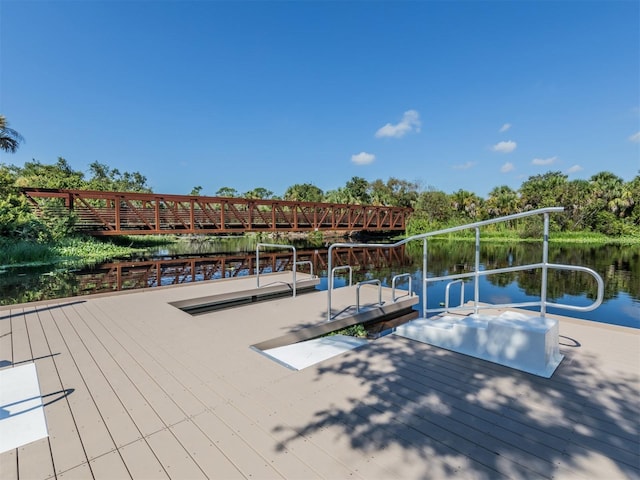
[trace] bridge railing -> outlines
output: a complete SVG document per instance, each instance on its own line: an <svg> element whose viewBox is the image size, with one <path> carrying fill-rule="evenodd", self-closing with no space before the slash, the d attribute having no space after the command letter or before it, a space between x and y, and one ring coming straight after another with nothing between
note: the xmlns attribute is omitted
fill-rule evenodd
<svg viewBox="0 0 640 480"><path fill-rule="evenodd" d="M193 233L241 233L247 231L308 231L343 230L404 231L407 218L412 210L408 208L382 206L304 202L293 201L237 198L169 195L128 192L105 192L99 191L23 188L22 193L28 198L36 213L43 215L63 215L73 212L77 219L76 228L93 235L168 234Z"/></svg>

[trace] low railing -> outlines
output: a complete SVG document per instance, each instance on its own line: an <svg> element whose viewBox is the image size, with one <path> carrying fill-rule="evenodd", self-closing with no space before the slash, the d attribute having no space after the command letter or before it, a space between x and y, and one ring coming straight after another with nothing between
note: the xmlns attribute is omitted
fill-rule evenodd
<svg viewBox="0 0 640 480"><path fill-rule="evenodd" d="M601 304L604 297L604 282L597 272L587 267L548 263L549 219L550 213L558 213L564 211L563 207L548 207L527 212L510 215L498 218L440 230L412 236L392 244L366 244L336 243L331 245L328 250L328 271L332 271L333 250L340 248L358 248L362 247L377 248L395 248L413 241L423 240L422 295L422 316L427 319L428 313L433 313L456 310L473 310L475 314L482 308L495 308L496 305L480 305L479 281L482 276L536 269L542 269L540 292L540 301L499 304L501 308L512 307L540 307L540 316L545 317L547 307L584 312L593 310ZM480 228L488 225L506 222L537 215L544 215L542 258L541 262L527 265L480 271ZM474 272L459 274L428 278L427 246L428 238L471 229L475 229L475 253ZM576 271L588 273L595 278L597 285L597 291L596 300L587 306L578 306L554 303L547 301L547 278L549 269ZM446 280L457 281L466 278L474 278L474 293L472 306L461 305L457 307L448 307L448 289L444 308L427 309L427 288L429 283ZM327 300L327 322L332 320L331 306L333 285L333 275L328 277Z"/></svg>
<svg viewBox="0 0 640 480"><path fill-rule="evenodd" d="M296 274L297 266L296 247L289 245L261 243L256 244L256 274L257 288L261 288L260 281L260 248L264 247L285 249L289 249L293 250L293 262L292 266L293 278L292 284L293 294L294 299L296 296ZM313 267L312 272L313 274Z"/></svg>

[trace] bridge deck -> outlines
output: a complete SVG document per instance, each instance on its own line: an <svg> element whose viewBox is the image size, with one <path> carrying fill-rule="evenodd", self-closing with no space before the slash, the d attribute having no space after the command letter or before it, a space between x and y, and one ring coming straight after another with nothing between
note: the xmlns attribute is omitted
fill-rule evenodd
<svg viewBox="0 0 640 480"><path fill-rule="evenodd" d="M243 278L111 295L102 295L0 308L0 359L13 365L36 362L50 436L0 455L0 478L99 478L639 478L640 335L637 330L561 318L561 352L567 356L551 379L545 379L394 336L383 337L368 345L300 371L289 370L250 349L251 345L324 320L326 291L197 316L188 315L167 303L245 287L254 280ZM335 308L354 303L353 289L336 289Z"/></svg>

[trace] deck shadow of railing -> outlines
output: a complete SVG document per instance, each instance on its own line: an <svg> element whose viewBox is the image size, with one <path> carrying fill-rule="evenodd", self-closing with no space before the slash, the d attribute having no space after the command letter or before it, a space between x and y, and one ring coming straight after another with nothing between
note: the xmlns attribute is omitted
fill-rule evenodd
<svg viewBox="0 0 640 480"><path fill-rule="evenodd" d="M313 421L303 425L278 426L272 433L282 439L276 449L283 450L301 436L312 439L326 429L347 438L351 448L363 452L375 462L376 452L394 446L400 448L409 455L398 459L399 465L414 456L425 464L410 467L421 479L454 476L461 478L518 478L570 476L578 472L588 476L590 462L606 459L608 471L618 477L638 478L640 474L638 459L640 430L639 379L637 374L604 372L600 367L598 360L574 348L564 348L565 359L550 380L441 349L391 336L377 341L361 350L348 353L317 368L316 381L321 382L326 376L351 377L359 387L359 394L337 404L331 404L312 413Z"/></svg>

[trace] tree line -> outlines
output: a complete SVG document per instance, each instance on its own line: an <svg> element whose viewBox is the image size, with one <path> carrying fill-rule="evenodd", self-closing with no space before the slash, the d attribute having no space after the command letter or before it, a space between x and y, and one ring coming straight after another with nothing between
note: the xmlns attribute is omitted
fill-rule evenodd
<svg viewBox="0 0 640 480"><path fill-rule="evenodd" d="M568 180L568 176L558 171L550 171L543 174L531 176L516 190L504 184L493 188L485 198L463 189L450 193L432 187L422 188L420 184L392 177L385 181L380 179L371 182L355 175L341 187L326 192L311 183L294 184L287 188L281 198L262 186L243 193L227 186L220 188L214 195L220 197L240 197L258 199L280 199L294 201L393 206L414 208L407 229L408 235L552 206L562 206L566 210L561 214L553 216L551 228L556 231L596 232L611 236L640 235L640 173L628 182L608 171L603 171L585 179ZM90 163L87 174L72 168L61 156L54 164L47 165L35 160L26 163L21 167L0 163L0 236L24 238L48 238L68 235L72 230L72 219L43 219L34 217L24 196L20 194L20 187L68 189L153 193L144 175L138 172L123 172L98 162ZM14 152L23 140L17 132L9 127L4 116L0 115L0 150ZM523 231L531 227L531 222L522 222L510 226ZM203 187L195 186L189 195L200 195Z"/></svg>

